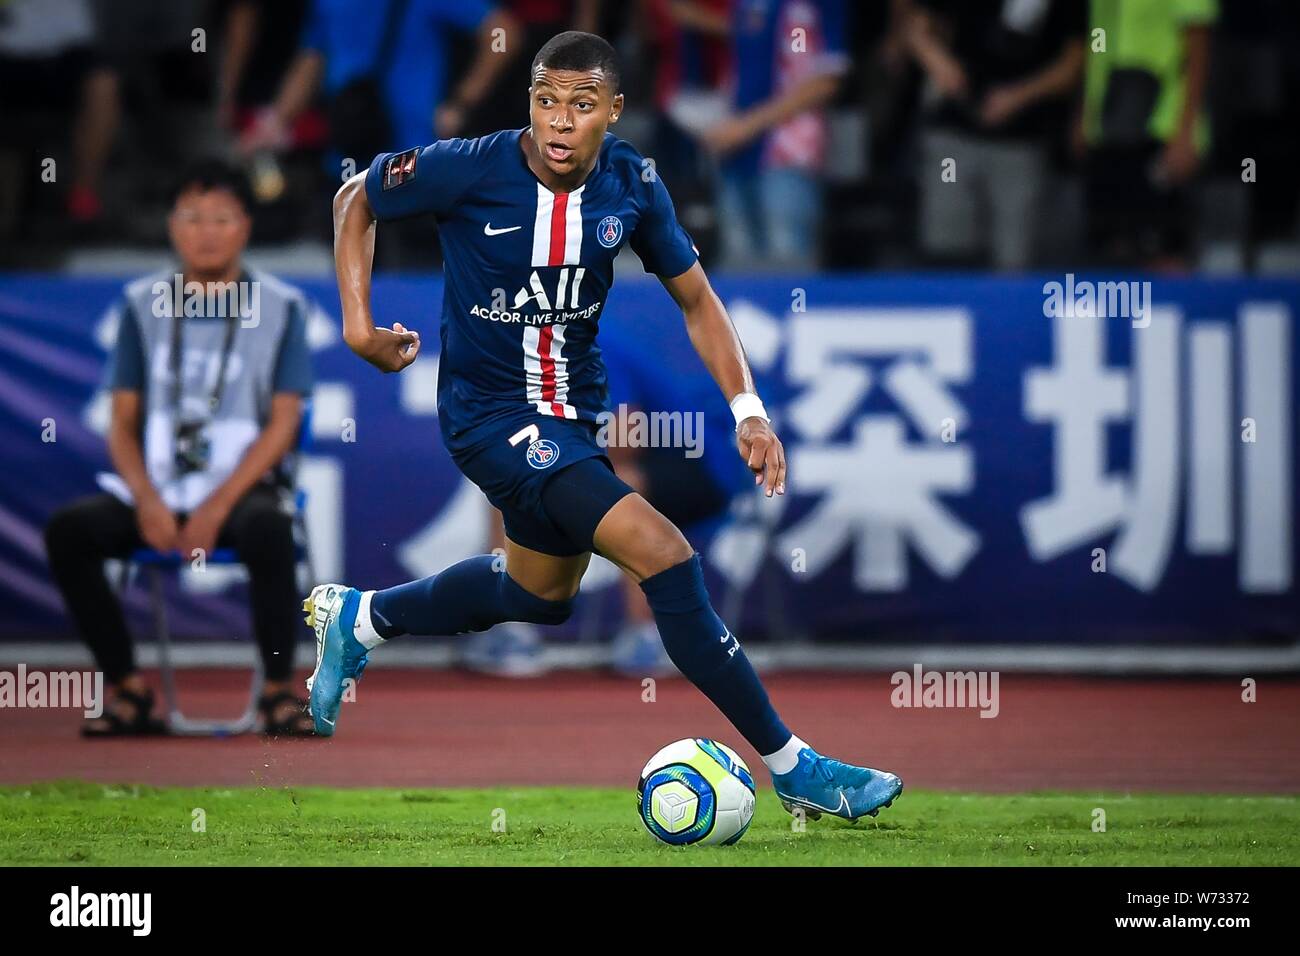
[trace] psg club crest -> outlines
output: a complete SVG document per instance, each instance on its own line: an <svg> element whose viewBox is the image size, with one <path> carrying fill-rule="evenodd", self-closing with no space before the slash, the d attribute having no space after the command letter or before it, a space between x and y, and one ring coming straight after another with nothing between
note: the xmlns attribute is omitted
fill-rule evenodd
<svg viewBox="0 0 1300 956"><path fill-rule="evenodd" d="M614 248L620 241L623 234L623 226L620 217L611 215L604 218L599 222L597 230L597 239L604 248Z"/></svg>
<svg viewBox="0 0 1300 956"><path fill-rule="evenodd" d="M535 469L544 469L549 467L559 458L559 448L553 441L546 439L537 439L528 446L526 457L529 465Z"/></svg>

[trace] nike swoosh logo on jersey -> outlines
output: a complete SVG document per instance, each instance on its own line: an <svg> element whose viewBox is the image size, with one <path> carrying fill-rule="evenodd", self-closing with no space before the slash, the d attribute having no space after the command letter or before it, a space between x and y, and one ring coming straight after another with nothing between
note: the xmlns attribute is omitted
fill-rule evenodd
<svg viewBox="0 0 1300 956"><path fill-rule="evenodd" d="M493 236L511 232L521 229L521 225L510 227L495 229L489 223L485 224L484 233L488 236Z"/></svg>

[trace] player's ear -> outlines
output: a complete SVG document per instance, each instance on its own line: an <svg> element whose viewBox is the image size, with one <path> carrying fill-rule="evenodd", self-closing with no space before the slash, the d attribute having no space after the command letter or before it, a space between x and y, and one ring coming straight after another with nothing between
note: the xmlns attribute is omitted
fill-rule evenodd
<svg viewBox="0 0 1300 956"><path fill-rule="evenodd" d="M621 113L624 103L624 96L621 92L614 96L612 101L609 116L609 123L612 124L617 122Z"/></svg>

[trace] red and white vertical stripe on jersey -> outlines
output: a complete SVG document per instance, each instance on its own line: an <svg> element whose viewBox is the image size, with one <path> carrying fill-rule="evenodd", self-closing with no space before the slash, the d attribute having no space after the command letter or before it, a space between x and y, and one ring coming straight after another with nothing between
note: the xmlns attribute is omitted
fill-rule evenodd
<svg viewBox="0 0 1300 956"><path fill-rule="evenodd" d="M583 233L581 203L585 184L570 193L554 193L538 182L537 187L537 208L535 220L531 263L532 267L574 265L579 265Z"/></svg>
<svg viewBox="0 0 1300 956"><path fill-rule="evenodd" d="M563 322L542 326L525 326L523 340L527 395L541 413L576 420L576 409L567 403L568 383L567 361L562 354L565 332ZM579 266L582 240L582 195L585 185L569 193L554 193L539 183L537 187L537 204L532 251L532 266ZM560 274L555 308L563 309L569 272L565 268ZM572 305L576 309L578 288L584 270L576 269L570 296Z"/></svg>
<svg viewBox="0 0 1300 956"><path fill-rule="evenodd" d="M541 414L576 420L576 409L567 403L568 385L567 361L562 354L565 332L564 323L540 326L525 326L523 330L523 343L527 399L535 405Z"/></svg>

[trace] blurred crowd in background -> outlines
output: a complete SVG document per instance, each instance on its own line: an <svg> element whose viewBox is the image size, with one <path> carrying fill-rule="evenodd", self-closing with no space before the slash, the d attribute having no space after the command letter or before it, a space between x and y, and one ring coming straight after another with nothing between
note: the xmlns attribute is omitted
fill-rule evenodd
<svg viewBox="0 0 1300 956"><path fill-rule="evenodd" d="M255 247L291 271L329 268L329 195L376 152L526 125L528 72L533 53L548 37L567 28L600 32L622 53L627 110L615 130L654 161L710 268L743 270L1042 269L1088 266L1269 273L1300 272L1300 56L1300 5L1293 0L493 0L0 0L0 92L4 102L0 163L0 266L82 270L135 268L129 254L163 248L166 195L173 174L201 155L236 158L247 167L257 194ZM427 268L437 265L437 247L424 231L379 244L380 268ZM388 107L383 117L356 108L368 83Z"/></svg>

